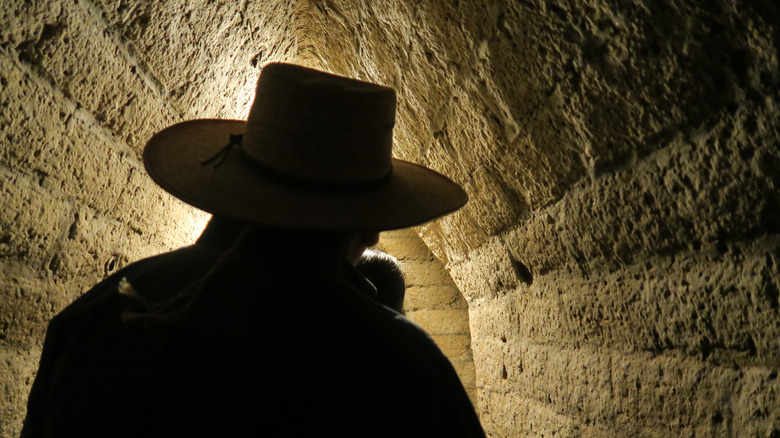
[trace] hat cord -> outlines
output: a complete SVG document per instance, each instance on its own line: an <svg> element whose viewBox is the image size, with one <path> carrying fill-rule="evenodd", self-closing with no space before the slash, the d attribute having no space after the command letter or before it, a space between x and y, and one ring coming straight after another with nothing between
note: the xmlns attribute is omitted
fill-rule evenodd
<svg viewBox="0 0 780 438"><path fill-rule="evenodd" d="M214 168L219 167L225 160L229 154L233 146L240 146L242 140L243 134L230 134L229 142L214 155L200 162L202 165L206 165L212 163Z"/></svg>

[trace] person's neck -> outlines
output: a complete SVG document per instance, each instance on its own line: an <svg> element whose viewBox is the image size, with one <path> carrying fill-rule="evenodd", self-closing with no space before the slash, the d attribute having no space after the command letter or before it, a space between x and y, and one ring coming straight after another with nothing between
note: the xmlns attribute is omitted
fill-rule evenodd
<svg viewBox="0 0 780 438"><path fill-rule="evenodd" d="M228 248L236 245L235 250L242 253L271 255L278 260L288 260L292 264L298 265L305 263L329 270L340 270L342 263L347 263L342 235L335 232L325 232L257 226L215 216L211 219L198 240L196 244L219 246Z"/></svg>

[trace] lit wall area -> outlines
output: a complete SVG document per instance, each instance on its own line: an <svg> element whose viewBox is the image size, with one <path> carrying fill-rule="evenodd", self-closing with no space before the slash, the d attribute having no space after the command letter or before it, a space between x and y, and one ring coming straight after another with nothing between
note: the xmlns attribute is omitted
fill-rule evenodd
<svg viewBox="0 0 780 438"><path fill-rule="evenodd" d="M780 436L780 91L780 5L774 0L397 0L143 1L97 0L37 1L9 0L0 11L0 375L0 436L17 435L47 320L91 284L130 261L193 241L206 217L162 193L146 177L138 157L150 134L176 121L200 117L244 118L260 68L269 61L291 61L388 85L398 92L395 156L439 170L465 187L471 200L460 212L395 237L425 242L420 260L404 260L410 281L408 316L439 337L452 335L464 342L455 364L470 391L488 437ZM446 306L423 289L433 277L453 282ZM449 328L428 325L445 312L456 317Z"/></svg>

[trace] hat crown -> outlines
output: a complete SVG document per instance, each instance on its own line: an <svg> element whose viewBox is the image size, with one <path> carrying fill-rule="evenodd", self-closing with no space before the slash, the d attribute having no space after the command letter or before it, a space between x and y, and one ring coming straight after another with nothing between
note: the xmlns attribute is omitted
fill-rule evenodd
<svg viewBox="0 0 780 438"><path fill-rule="evenodd" d="M392 148L396 101L395 91L391 88L327 73L291 64L274 63L264 66L257 85L256 95L249 114L241 148L248 158L265 168L299 180L317 183L347 185L375 182L387 176L392 171Z"/></svg>

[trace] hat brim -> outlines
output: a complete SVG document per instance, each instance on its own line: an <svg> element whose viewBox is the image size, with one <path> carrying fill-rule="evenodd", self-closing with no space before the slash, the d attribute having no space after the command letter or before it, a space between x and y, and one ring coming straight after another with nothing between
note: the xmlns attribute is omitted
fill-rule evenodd
<svg viewBox="0 0 780 438"><path fill-rule="evenodd" d="M345 230L390 230L419 225L456 210L467 202L468 197L460 186L448 178L428 168L398 159L392 159L393 171L388 180L374 187L353 189L310 187L286 184L259 172L241 156L240 151L231 151L218 166L202 163L225 147L231 134L243 134L246 122L238 120L202 119L178 123L161 131L151 138L144 151L144 164L150 177L164 189L184 202L217 216L268 226L292 228Z"/></svg>

